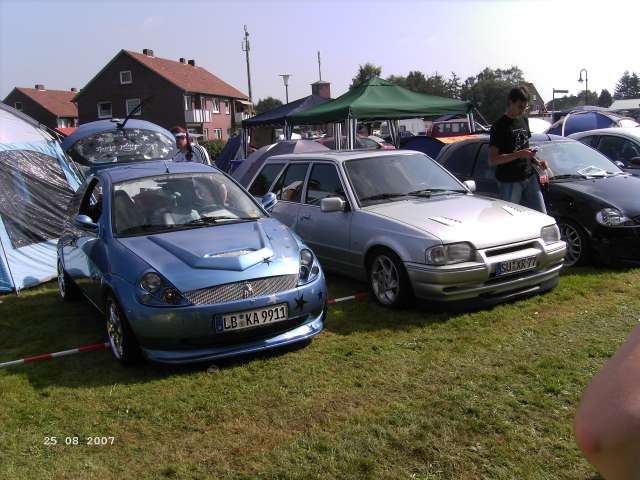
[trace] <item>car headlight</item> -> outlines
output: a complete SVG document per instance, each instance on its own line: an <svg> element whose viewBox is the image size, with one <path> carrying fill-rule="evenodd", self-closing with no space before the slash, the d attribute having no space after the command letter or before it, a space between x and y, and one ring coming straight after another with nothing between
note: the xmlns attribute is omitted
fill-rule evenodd
<svg viewBox="0 0 640 480"><path fill-rule="evenodd" d="M541 229L541 237L543 241L546 245L560 241L561 238L559 229L557 225L553 223L553 225L546 226Z"/></svg>
<svg viewBox="0 0 640 480"><path fill-rule="evenodd" d="M601 225L611 227L630 225L634 225L634 222L617 209L613 208L605 208L596 213L596 221Z"/></svg>
<svg viewBox="0 0 640 480"><path fill-rule="evenodd" d="M476 260L475 250L472 245L466 242L460 242L451 244L434 246L426 250L426 263L430 265L439 265L439 266Z"/></svg>
<svg viewBox="0 0 640 480"><path fill-rule="evenodd" d="M315 257L311 250L307 249L302 249L300 252L300 261L299 280L298 284L301 285L311 282L316 279L319 274L320 270L319 266Z"/></svg>
<svg viewBox="0 0 640 480"><path fill-rule="evenodd" d="M153 272L149 272L144 274L140 282L140 287L144 290L150 293L156 293L161 289L163 285L163 281L161 277L157 273Z"/></svg>

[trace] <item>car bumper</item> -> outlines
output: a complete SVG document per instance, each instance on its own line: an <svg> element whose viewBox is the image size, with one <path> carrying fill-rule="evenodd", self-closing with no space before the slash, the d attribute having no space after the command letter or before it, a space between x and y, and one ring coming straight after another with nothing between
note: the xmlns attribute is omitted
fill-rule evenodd
<svg viewBox="0 0 640 480"><path fill-rule="evenodd" d="M270 349L306 340L321 332L326 311L326 285L322 272L317 279L311 283L269 296L211 305L192 305L177 307L149 307L138 302L133 293L125 295L125 299L120 301L143 352L149 360L164 363L183 363L208 361ZM288 305L288 320L244 329L220 332L216 330L216 318L225 314L255 309L283 303Z"/></svg>
<svg viewBox="0 0 640 480"><path fill-rule="evenodd" d="M631 226L629 227L598 227L593 233L591 239L591 244L592 250L599 260L606 264L614 266L640 266L640 226Z"/></svg>
<svg viewBox="0 0 640 480"><path fill-rule="evenodd" d="M526 248L488 256L487 252L480 252L483 261L479 263L434 267L421 264L405 263L416 298L444 302L453 302L472 299L498 301L543 291L554 285L562 267L566 250L565 242L557 242L549 246L543 245L541 241L527 242ZM535 269L502 276L495 276L496 266L501 262L523 258L536 255L537 261Z"/></svg>

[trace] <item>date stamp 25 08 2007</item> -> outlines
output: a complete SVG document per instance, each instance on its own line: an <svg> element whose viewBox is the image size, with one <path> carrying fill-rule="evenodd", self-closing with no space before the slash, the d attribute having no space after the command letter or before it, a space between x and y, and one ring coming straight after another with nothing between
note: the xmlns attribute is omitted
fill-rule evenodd
<svg viewBox="0 0 640 480"><path fill-rule="evenodd" d="M91 446L103 446L114 445L116 440L116 436L89 436L85 437L73 436L45 436L44 438L43 445L52 447L60 445L61 446L78 446L82 445Z"/></svg>

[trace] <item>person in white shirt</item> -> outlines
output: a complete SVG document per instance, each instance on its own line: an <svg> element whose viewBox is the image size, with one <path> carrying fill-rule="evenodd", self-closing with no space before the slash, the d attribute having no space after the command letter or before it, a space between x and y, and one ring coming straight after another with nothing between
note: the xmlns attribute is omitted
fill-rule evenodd
<svg viewBox="0 0 640 480"><path fill-rule="evenodd" d="M210 165L211 163L206 149L200 145L192 143L185 128L179 126L175 126L170 130L174 135L176 141L177 151L173 159L174 162L195 162Z"/></svg>

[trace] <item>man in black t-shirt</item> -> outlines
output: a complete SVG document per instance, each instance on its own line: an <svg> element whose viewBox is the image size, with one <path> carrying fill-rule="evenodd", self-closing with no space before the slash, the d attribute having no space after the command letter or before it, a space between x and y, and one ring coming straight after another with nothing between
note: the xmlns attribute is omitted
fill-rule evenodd
<svg viewBox="0 0 640 480"><path fill-rule="evenodd" d="M490 145L489 160L490 164L496 166L496 177L499 183L500 196L503 200L523 205L546 214L546 209L538 178L532 165L536 165L543 169L548 168L547 161L535 159L536 150L529 149L529 138L531 134L529 130L528 122L524 115L529 99L528 93L524 87L518 87L511 90L508 97L508 108L505 114L492 125L490 133Z"/></svg>

